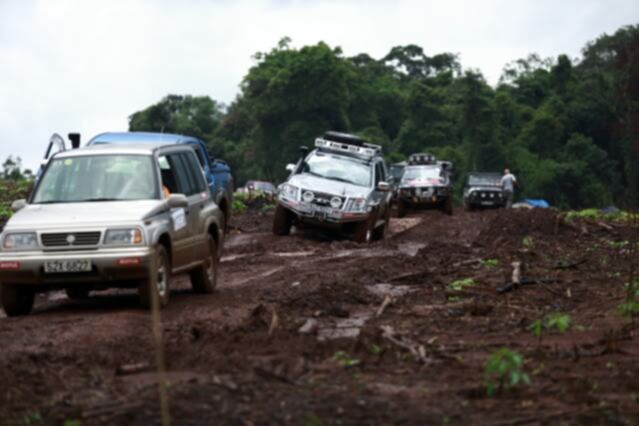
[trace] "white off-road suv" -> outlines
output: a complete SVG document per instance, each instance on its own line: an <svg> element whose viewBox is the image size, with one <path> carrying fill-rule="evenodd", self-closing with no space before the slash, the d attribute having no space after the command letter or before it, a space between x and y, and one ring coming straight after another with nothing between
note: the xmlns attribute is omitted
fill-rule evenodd
<svg viewBox="0 0 639 426"><path fill-rule="evenodd" d="M381 146L371 144L356 136L337 132L326 132L323 137L317 138L315 142L315 148L309 155L304 154L297 164L289 164L287 168L291 173L287 180L278 188L278 199L272 231L277 235L287 235L293 226L312 226L337 229L352 237L355 241L364 243L383 238L389 225L392 197L391 185L385 162L381 154Z"/></svg>

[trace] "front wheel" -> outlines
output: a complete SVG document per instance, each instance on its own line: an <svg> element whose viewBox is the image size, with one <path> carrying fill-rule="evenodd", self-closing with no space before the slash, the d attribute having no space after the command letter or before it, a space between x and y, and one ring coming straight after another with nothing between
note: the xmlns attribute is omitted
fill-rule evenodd
<svg viewBox="0 0 639 426"><path fill-rule="evenodd" d="M194 293L207 294L211 293L215 290L217 282L218 268L219 260L216 242L212 235L208 234L208 243L209 251L203 265L194 270L190 274L191 282Z"/></svg>
<svg viewBox="0 0 639 426"><path fill-rule="evenodd" d="M15 316L28 315L31 311L34 305L35 293L33 289L23 286L7 284L2 284L0 287L0 296L3 308L7 316L11 317Z"/></svg>
<svg viewBox="0 0 639 426"><path fill-rule="evenodd" d="M407 207L406 202L400 199L397 202L397 216L401 218L405 216L406 215Z"/></svg>
<svg viewBox="0 0 639 426"><path fill-rule="evenodd" d="M290 234L292 223L292 215L290 211L284 207L278 204L276 208L274 216L273 229L273 234L282 236Z"/></svg>
<svg viewBox="0 0 639 426"><path fill-rule="evenodd" d="M138 291L141 304L145 309L152 309L155 303L160 309L168 304L170 292L170 280L171 268L168 254L164 246L160 245L157 250L155 269L150 276L139 284Z"/></svg>
<svg viewBox="0 0 639 426"><path fill-rule="evenodd" d="M358 243L369 244L373 238L373 234L374 218L369 218L369 219L359 223L356 228L355 232L354 241Z"/></svg>

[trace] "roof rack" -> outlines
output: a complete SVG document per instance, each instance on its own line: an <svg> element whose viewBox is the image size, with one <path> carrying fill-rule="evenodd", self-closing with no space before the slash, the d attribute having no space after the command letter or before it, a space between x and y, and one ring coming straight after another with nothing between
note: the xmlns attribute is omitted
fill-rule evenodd
<svg viewBox="0 0 639 426"><path fill-rule="evenodd" d="M381 146L369 143L363 139L351 134L329 131L324 134L324 137L320 137L315 140L315 146L321 149L344 153L350 154L369 159L381 153Z"/></svg>

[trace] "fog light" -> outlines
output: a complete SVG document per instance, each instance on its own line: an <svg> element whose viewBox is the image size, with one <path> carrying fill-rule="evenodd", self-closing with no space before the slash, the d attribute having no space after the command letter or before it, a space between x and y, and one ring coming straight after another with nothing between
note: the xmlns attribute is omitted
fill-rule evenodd
<svg viewBox="0 0 639 426"><path fill-rule="evenodd" d="M314 199L314 195L313 193L309 191L305 191L302 196L303 201L307 203L311 203Z"/></svg>

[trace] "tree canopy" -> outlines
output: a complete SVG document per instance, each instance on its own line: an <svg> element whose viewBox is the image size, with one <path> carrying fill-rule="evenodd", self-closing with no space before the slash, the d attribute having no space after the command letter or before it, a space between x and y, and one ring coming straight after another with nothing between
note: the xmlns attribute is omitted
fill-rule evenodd
<svg viewBox="0 0 639 426"><path fill-rule="evenodd" d="M383 58L375 59L364 53L347 58L339 47L330 47L325 42L293 49L289 38L283 38L272 51L255 53L255 62L242 81L240 94L228 108L207 97L169 95L160 102L130 116L130 129L183 133L199 137L207 142L213 155L225 158L231 165L239 184L248 179L282 180L285 176L284 164L296 161L300 145L311 146L315 137L330 129L355 133L382 145L389 161L401 160L414 152L429 152L455 163L459 196L463 175L470 171L500 171L507 167L514 171L521 183L521 196L545 198L559 207L601 206L611 203L636 205L639 187L639 25L622 27L612 35L604 35L586 44L579 60L561 54L556 58L543 58L536 54L506 64L497 87L488 86L480 70L463 69L457 55L445 52L430 56L418 45L395 46Z"/></svg>

